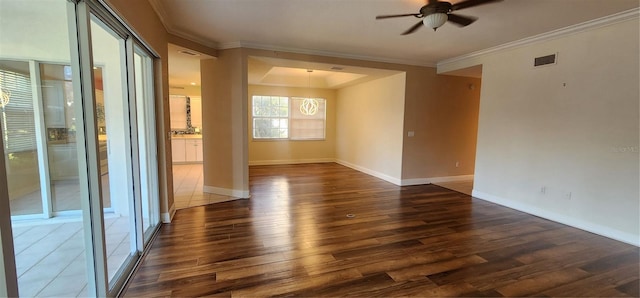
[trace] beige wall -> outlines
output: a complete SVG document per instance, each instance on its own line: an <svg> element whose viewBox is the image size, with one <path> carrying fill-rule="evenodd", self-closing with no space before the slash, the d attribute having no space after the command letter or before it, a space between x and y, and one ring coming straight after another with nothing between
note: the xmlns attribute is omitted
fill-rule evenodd
<svg viewBox="0 0 640 298"><path fill-rule="evenodd" d="M203 125L203 155L204 187L205 191L224 195L245 198L249 196L248 178L247 127L247 63L242 49L232 49L218 52L218 59L201 60L202 103Z"/></svg>
<svg viewBox="0 0 640 298"><path fill-rule="evenodd" d="M248 85L248 111L247 115L248 119L248 146L249 164L275 164L321 162L331 161L335 160L336 129L336 91L329 89L316 89L284 87ZM266 141L262 140L254 141L252 137L251 98L255 95L296 96L309 96L327 99L326 100L327 107L326 112L326 123L325 140L295 141L278 140L272 141Z"/></svg>
<svg viewBox="0 0 640 298"><path fill-rule="evenodd" d="M406 79L404 90L404 111L398 112L399 117L398 123L404 123L404 130L400 134L399 140L402 151L401 167L402 171L400 175L393 174L395 182L414 184L429 182L429 177L464 175L472 174L473 150L468 148L475 147L475 126L465 127L464 138L446 134L429 134L430 130L440 131L442 126L433 126L432 119L449 119L454 122L473 114L473 105L465 105L466 95L470 96L469 102L477 101L477 92L468 92L468 84L480 85L478 80L435 75L435 68L413 66L284 52L244 48L218 51L218 58L201 64L202 80L203 115L207 115L203 129L204 149L204 170L205 190L218 193L248 195L248 161L241 158L249 155L247 136L248 132L248 89L246 68L248 56L268 57L351 66L357 66L393 70L405 73ZM440 156L450 156L445 160L459 160L462 168L455 168L455 161L446 163L443 167L440 161ZM406 137L408 130L415 131L417 137L411 138ZM469 111L459 112L463 107L469 107ZM462 141L448 141L451 137ZM457 130L453 123L447 126ZM205 87L208 82L216 86ZM218 101L215 105L209 101ZM236 121L243 121L242 125Z"/></svg>
<svg viewBox="0 0 640 298"><path fill-rule="evenodd" d="M393 70L406 73L405 91L402 172L403 183L428 183L432 177L444 177L473 174L473 166L475 159L475 149L477 124L476 118L480 89L480 79L437 75L435 68L321 56L254 49L244 49L245 56L259 56L342 65L347 65ZM454 135L432 133L440 131L443 127L458 132ZM444 126L434 123L432 119L448 119L449 123ZM415 131L415 137L407 138L407 131ZM460 160L460 168L455 168L455 160ZM469 91L468 84L473 84L475 89ZM441 162L441 156L448 156L445 162Z"/></svg>
<svg viewBox="0 0 640 298"><path fill-rule="evenodd" d="M407 81L406 100L404 113L405 121L405 134L403 152L403 166L402 170L403 184L416 184L430 182L440 179L453 178L452 176L472 175L474 171L479 102L481 81L476 78L437 75L435 68L421 68L407 73ZM408 131L414 131L414 137L407 137ZM458 161L460 166L455 167Z"/></svg>
<svg viewBox="0 0 640 298"><path fill-rule="evenodd" d="M519 47L492 53L470 59L467 65L483 64L483 81L474 190L474 196L640 246L639 141L639 50L639 23L637 15L633 19ZM533 68L533 58L557 52L559 57L556 65Z"/></svg>
<svg viewBox="0 0 640 298"><path fill-rule="evenodd" d="M338 90L337 139L336 155L338 162L349 166L399 185L401 180L402 164L403 127L405 92L405 73L400 73L392 76Z"/></svg>

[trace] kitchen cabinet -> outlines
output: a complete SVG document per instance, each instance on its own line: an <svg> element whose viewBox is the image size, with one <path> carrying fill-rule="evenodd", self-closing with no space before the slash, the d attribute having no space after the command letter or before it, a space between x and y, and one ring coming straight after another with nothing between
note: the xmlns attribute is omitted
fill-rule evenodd
<svg viewBox="0 0 640 298"><path fill-rule="evenodd" d="M185 145L185 141L186 140L182 139L173 138L171 141L172 147L172 161L175 163L181 163L186 161Z"/></svg>
<svg viewBox="0 0 640 298"><path fill-rule="evenodd" d="M203 161L203 153L202 138L172 138L172 159L173 163L194 163Z"/></svg>
<svg viewBox="0 0 640 298"><path fill-rule="evenodd" d="M169 100L170 106L170 126L172 130L182 130L187 129L187 120L186 97L184 96L171 95Z"/></svg>
<svg viewBox="0 0 640 298"><path fill-rule="evenodd" d="M67 143L65 144L56 144L48 147L49 161L49 169L52 180L58 180L77 179L78 173L77 149L75 143Z"/></svg>
<svg viewBox="0 0 640 298"><path fill-rule="evenodd" d="M190 110L192 127L202 128L202 102L201 97L197 97L193 96L195 97L190 97L190 105L191 109Z"/></svg>
<svg viewBox="0 0 640 298"><path fill-rule="evenodd" d="M43 104L45 109L44 113L45 123L47 128L65 128L65 113L64 94L61 81L44 80L42 87L42 96Z"/></svg>
<svg viewBox="0 0 640 298"><path fill-rule="evenodd" d="M189 139L185 140L185 151L186 161L189 162L202 162L203 160L202 139Z"/></svg>

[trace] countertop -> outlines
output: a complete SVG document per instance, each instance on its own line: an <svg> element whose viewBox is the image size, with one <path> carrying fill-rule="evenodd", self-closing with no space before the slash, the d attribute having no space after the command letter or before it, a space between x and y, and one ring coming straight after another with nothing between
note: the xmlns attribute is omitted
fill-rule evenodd
<svg viewBox="0 0 640 298"><path fill-rule="evenodd" d="M172 135L171 139L202 139L202 135L196 134L184 134L180 135Z"/></svg>

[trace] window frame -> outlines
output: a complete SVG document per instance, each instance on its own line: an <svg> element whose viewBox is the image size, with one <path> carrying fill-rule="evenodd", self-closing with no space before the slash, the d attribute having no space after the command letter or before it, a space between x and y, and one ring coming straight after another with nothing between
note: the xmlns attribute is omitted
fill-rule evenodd
<svg viewBox="0 0 640 298"><path fill-rule="evenodd" d="M306 98L302 96L290 96L268 95L253 94L251 97L251 133L252 141L256 141L260 142L267 141L265 142L274 141L324 141L326 140L327 106L327 98L315 97L313 98L317 100L321 100L324 106L320 109L323 113L322 118L322 123L323 127L322 132L322 138L292 138L291 134L292 128L292 112L294 100ZM278 117L272 116L273 117L256 116L255 102L256 98L261 98L264 97L268 97L287 98L287 117L280 116ZM271 119L285 119L287 122L287 137L283 138L283 137L272 138L266 137L256 137L256 133L255 122L256 118ZM295 119L300 120L300 117Z"/></svg>

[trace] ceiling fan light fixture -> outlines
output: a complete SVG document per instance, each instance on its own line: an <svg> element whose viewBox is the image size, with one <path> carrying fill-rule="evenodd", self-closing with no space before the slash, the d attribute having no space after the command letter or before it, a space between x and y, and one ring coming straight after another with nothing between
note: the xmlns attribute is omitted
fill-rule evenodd
<svg viewBox="0 0 640 298"><path fill-rule="evenodd" d="M424 17L423 22L424 25L428 27L433 29L434 31L441 26L446 23L448 19L448 15L445 13L433 13Z"/></svg>

